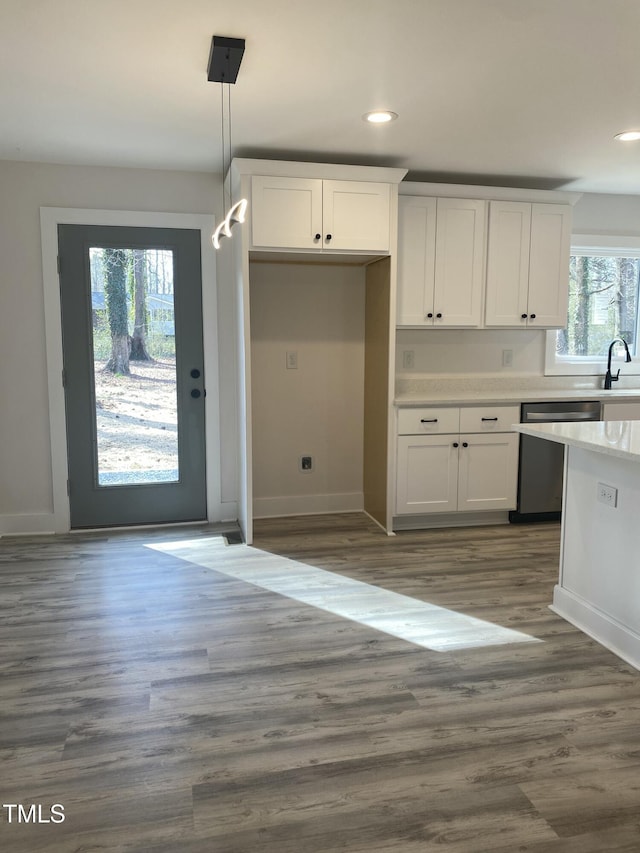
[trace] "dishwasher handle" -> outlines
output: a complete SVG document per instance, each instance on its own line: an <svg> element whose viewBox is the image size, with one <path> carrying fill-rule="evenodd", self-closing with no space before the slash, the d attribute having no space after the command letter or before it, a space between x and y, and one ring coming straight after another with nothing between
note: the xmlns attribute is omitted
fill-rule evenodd
<svg viewBox="0 0 640 853"><path fill-rule="evenodd" d="M544 412L530 412L525 415L524 423L536 421L543 422L561 422L584 421L600 421L599 416L593 412L556 412L552 413Z"/></svg>

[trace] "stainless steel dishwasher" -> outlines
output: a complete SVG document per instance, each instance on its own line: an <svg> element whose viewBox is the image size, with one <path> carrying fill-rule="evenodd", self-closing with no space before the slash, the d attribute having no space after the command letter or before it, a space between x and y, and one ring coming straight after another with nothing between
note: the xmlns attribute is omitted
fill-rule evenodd
<svg viewBox="0 0 640 853"><path fill-rule="evenodd" d="M561 517L564 449L563 445L521 434L517 511L509 512L509 519L512 523L557 520ZM529 403L521 405L521 423L538 423L596 421L601 419L601 403L597 401L568 401L563 402Z"/></svg>

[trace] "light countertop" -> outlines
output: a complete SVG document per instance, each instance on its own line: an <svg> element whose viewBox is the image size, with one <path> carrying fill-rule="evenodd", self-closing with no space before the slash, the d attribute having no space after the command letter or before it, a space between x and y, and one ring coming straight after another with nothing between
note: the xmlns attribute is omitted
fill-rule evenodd
<svg viewBox="0 0 640 853"><path fill-rule="evenodd" d="M397 407L412 407L438 405L500 404L573 400L599 400L603 402L640 402L640 387L618 387L608 390L583 381L572 384L566 381L566 377L540 378L536 377L492 378L470 376L463 379L457 377L452 379L402 379L397 382L394 402Z"/></svg>
<svg viewBox="0 0 640 853"><path fill-rule="evenodd" d="M629 461L640 462L640 421L603 421L598 422L527 424L513 424L513 430L520 433L595 452L625 459Z"/></svg>

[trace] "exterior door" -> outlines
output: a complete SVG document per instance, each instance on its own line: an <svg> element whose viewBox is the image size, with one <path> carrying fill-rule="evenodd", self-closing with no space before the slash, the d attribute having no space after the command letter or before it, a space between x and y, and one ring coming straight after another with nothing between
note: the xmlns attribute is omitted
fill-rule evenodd
<svg viewBox="0 0 640 853"><path fill-rule="evenodd" d="M199 230L105 226L59 225L58 232L71 529L206 520L205 426L202 324L200 234Z"/></svg>

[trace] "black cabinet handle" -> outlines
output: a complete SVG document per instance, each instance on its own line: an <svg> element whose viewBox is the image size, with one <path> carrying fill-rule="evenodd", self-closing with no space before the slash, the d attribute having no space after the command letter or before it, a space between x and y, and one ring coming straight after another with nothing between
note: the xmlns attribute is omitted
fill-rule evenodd
<svg viewBox="0 0 640 853"><path fill-rule="evenodd" d="M327 243L328 242L331 241L332 237L332 235L331 234L327 234L325 239Z"/></svg>
<svg viewBox="0 0 640 853"><path fill-rule="evenodd" d="M316 233L314 238L317 242L318 241L321 239L321 235L320 233Z"/></svg>
<svg viewBox="0 0 640 853"><path fill-rule="evenodd" d="M463 442L462 446L465 448L469 447L467 442Z"/></svg>
<svg viewBox="0 0 640 853"><path fill-rule="evenodd" d="M458 448L459 446L458 442L454 442L452 446L455 448Z"/></svg>
<svg viewBox="0 0 640 853"><path fill-rule="evenodd" d="M497 422L498 421L498 417L483 417L482 416L481 421L493 421Z"/></svg>
<svg viewBox="0 0 640 853"><path fill-rule="evenodd" d="M534 319L536 318L536 314L534 313L533 312L530 316L530 319Z"/></svg>
<svg viewBox="0 0 640 853"><path fill-rule="evenodd" d="M431 312L427 314L427 318L433 318L433 313Z"/></svg>
<svg viewBox="0 0 640 853"><path fill-rule="evenodd" d="M438 419L436 418L434 419L421 419L420 423L437 423L438 421Z"/></svg>
<svg viewBox="0 0 640 853"><path fill-rule="evenodd" d="M436 318L442 318L442 313L437 313L436 316Z"/></svg>
<svg viewBox="0 0 640 853"><path fill-rule="evenodd" d="M527 316L529 316L525 313L524 312L521 316L522 319L527 319Z"/></svg>

